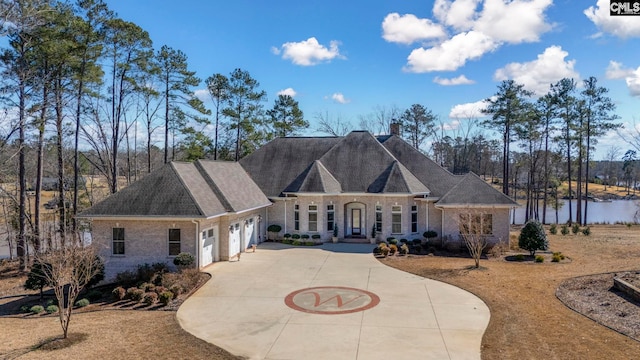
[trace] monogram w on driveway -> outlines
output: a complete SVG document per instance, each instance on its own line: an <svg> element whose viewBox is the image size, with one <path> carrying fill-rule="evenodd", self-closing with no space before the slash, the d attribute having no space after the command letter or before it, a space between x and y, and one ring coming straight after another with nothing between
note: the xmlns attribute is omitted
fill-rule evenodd
<svg viewBox="0 0 640 360"><path fill-rule="evenodd" d="M370 253L374 245L354 244L325 244L320 247L298 248L265 242L255 253L246 253L239 262L215 263L204 270L212 274L212 279L187 300L180 308L177 314L179 323L185 330L234 354L254 359L479 359L481 339L490 317L489 310L479 298L457 287L402 272L379 263Z"/></svg>

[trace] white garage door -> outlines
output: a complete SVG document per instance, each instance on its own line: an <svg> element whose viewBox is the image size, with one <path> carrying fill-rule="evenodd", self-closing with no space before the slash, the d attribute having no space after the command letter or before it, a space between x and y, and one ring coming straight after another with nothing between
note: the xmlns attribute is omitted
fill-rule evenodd
<svg viewBox="0 0 640 360"><path fill-rule="evenodd" d="M241 237L240 224L236 223L230 226L229 235L229 258L235 256L239 253L241 248L240 245Z"/></svg>
<svg viewBox="0 0 640 360"><path fill-rule="evenodd" d="M244 233L244 247L245 249L251 247L251 245L257 245L255 233L255 224L253 220L254 219L249 219L246 224L245 226Z"/></svg>
<svg viewBox="0 0 640 360"><path fill-rule="evenodd" d="M201 233L202 249L202 262L201 260L202 267L208 265L215 261L219 261L219 250L218 231L218 227L216 226L210 229L206 229Z"/></svg>

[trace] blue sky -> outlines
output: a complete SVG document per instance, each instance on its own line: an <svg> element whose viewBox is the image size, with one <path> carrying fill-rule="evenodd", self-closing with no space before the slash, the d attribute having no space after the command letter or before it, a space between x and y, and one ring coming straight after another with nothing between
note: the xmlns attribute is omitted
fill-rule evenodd
<svg viewBox="0 0 640 360"><path fill-rule="evenodd" d="M323 113L349 121L357 128L358 116L373 112L376 106L407 108L416 102L433 110L442 121L454 126L465 118L477 115L482 100L494 94L501 79L514 79L540 94L546 92L550 84L564 77L572 77L579 81L591 76L597 77L600 85L609 88L623 122L630 125L640 118L640 16L609 17L609 0L515 0L357 1L229 1L107 0L108 5L123 19L134 22L149 32L156 48L166 45L187 53L191 69L203 80L214 73L228 74L237 67L249 71L267 93L266 108L270 108L280 92L286 91L298 101L311 125L308 134L316 134L316 114ZM596 159L601 159L608 146L615 144L626 149L615 134L609 134L599 144Z"/></svg>

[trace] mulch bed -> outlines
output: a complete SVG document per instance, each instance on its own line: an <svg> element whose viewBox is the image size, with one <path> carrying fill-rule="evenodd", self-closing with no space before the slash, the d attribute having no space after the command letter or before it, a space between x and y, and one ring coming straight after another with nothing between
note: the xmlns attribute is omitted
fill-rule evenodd
<svg viewBox="0 0 640 360"><path fill-rule="evenodd" d="M612 273L592 275L573 278L563 281L559 286L555 295L567 306L573 310L601 324L636 340L640 342L640 304L629 296L613 287L613 276L620 276L629 277L636 274L636 272L628 272L624 273Z"/></svg>

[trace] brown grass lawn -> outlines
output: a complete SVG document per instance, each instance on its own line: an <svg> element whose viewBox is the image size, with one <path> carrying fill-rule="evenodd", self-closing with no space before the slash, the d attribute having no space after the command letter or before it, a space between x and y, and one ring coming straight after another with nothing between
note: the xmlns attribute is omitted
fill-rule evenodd
<svg viewBox="0 0 640 360"><path fill-rule="evenodd" d="M555 296L556 289L563 280L578 276L625 270L640 270L640 226L605 225L592 227L592 235L550 236L551 251L560 251L571 259L562 263L507 262L502 257L481 261L481 270L469 270L472 260L468 258L425 256L389 257L380 261L385 264L426 277L450 283L465 289L481 297L491 309L491 321L482 341L482 357L488 359L639 359L640 343L605 327L567 308ZM77 342L65 348L54 350L36 349L43 341L61 335L57 316L0 317L0 359L81 359L131 358L140 359L238 359L222 350L190 335L180 328L172 311L104 310L74 314L69 331ZM12 273L0 273L0 305L12 300L3 296L15 293L24 293L20 286L24 279L16 278Z"/></svg>
<svg viewBox="0 0 640 360"><path fill-rule="evenodd" d="M640 226L628 227L621 225L593 226L591 236L576 235L560 236L550 236L550 250L561 252L570 258L569 262L557 263L509 262L500 257L481 261L481 270L470 270L472 259L431 256L390 257L381 260L384 264L419 275L453 284L474 293L485 301L491 312L491 320L482 342L482 358L490 359L640 359L640 342L609 329L569 309L556 298L555 293L558 286L563 280L577 276L626 270L640 270Z"/></svg>

